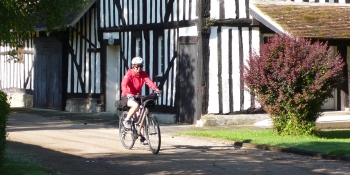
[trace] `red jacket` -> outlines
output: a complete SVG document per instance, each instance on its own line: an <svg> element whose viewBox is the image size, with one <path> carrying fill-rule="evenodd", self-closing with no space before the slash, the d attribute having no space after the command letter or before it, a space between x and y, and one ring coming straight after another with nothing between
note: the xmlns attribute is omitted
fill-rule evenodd
<svg viewBox="0 0 350 175"><path fill-rule="evenodd" d="M148 74L144 71L140 71L139 74L138 74L131 69L129 69L123 78L121 86L122 86L122 92L121 97L123 97L127 95L127 94L138 95L136 94L141 94L142 86L143 86L145 82L152 90L156 91L158 88L151 79Z"/></svg>

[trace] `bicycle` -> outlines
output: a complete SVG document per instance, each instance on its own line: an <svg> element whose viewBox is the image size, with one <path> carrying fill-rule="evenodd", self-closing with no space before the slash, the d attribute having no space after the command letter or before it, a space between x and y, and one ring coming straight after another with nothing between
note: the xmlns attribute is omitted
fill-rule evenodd
<svg viewBox="0 0 350 175"><path fill-rule="evenodd" d="M155 116L149 111L148 107L154 106L158 96L157 94L153 93L153 94L142 96L136 96L135 99L139 104L139 109L132 117L131 127L132 128L128 129L124 127L123 122L126 117L128 113L129 107L125 107L122 113L119 118L119 134L122 145L127 149L131 149L134 145L136 140L141 136L142 137L141 131L144 129L144 134L148 143L149 148L153 154L158 154L161 146L161 136L159 124Z"/></svg>

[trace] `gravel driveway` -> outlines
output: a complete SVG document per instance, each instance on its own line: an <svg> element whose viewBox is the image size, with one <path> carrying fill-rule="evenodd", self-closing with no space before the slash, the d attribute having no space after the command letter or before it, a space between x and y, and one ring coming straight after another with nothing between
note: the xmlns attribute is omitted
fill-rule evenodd
<svg viewBox="0 0 350 175"><path fill-rule="evenodd" d="M134 174L266 174L270 175L291 174L350 174L350 162L318 159L313 157L267 151L252 148L234 147L233 142L215 139L202 138L176 135L177 132L188 130L199 129L189 125L167 125L161 126L162 144L159 155L154 155L148 150L148 146L144 146L136 143L133 149L127 150L120 144L117 125L117 119L110 119L103 122L96 120L88 122L83 120L73 120L56 116L46 117L30 114L13 112L9 117L7 132L8 132L8 147L15 151L20 155L27 156L35 159L52 171L68 175L95 175Z"/></svg>

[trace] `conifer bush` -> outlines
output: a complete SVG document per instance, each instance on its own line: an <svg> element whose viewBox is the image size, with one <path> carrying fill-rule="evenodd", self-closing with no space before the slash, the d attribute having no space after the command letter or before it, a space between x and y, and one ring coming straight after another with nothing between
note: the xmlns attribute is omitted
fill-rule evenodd
<svg viewBox="0 0 350 175"><path fill-rule="evenodd" d="M253 51L248 61L243 67L243 79L249 92L256 97L270 116L273 122L273 128L279 135L310 135L315 133L315 128L316 120L321 114L322 106L326 99L332 97L332 92L343 80L343 75L342 70L345 64L339 53L337 55L327 44L318 41L314 42L308 39L299 38L283 34L274 36L269 38L268 42L262 45L259 52Z"/></svg>
<svg viewBox="0 0 350 175"><path fill-rule="evenodd" d="M2 167L4 160L5 156L6 140L7 133L6 132L6 126L10 110L10 106L7 101L7 94L0 90L0 168Z"/></svg>

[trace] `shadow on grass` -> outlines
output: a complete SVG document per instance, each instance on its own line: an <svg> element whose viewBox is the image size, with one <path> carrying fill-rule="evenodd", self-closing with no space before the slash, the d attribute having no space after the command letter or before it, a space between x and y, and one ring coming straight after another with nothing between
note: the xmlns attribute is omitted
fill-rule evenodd
<svg viewBox="0 0 350 175"><path fill-rule="evenodd" d="M334 131L319 131L317 135L319 135L317 136L321 138L334 139L346 139L350 138L350 130L338 130Z"/></svg>

